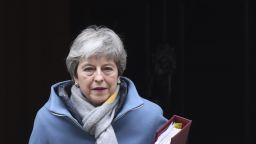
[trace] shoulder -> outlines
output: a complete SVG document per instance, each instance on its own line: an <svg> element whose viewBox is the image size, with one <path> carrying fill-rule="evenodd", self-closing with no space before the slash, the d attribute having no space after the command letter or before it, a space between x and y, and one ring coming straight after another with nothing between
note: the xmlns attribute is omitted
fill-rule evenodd
<svg viewBox="0 0 256 144"><path fill-rule="evenodd" d="M39 143L37 144L46 143L48 136L47 128L48 123L46 122L49 120L47 120L49 116L48 112L45 107L44 105L42 108L40 108L36 114L36 116L34 120L34 123L32 131L30 136L29 143L30 144Z"/></svg>
<svg viewBox="0 0 256 144"><path fill-rule="evenodd" d="M137 103L138 102L143 103L142 110L144 111L148 111L153 114L158 114L162 115L163 113L163 111L160 106L153 102L147 99L140 96L137 90L135 85L129 78L125 77L120 77L124 80L125 80L128 85L128 91L127 96L128 94L128 100L127 98L128 103L135 103L135 99Z"/></svg>
<svg viewBox="0 0 256 144"><path fill-rule="evenodd" d="M46 105L49 103L47 103L37 111L36 116L34 122L34 127L36 127L40 129L46 129L48 124L50 124L47 122L49 122L52 116L52 113L51 115L49 111L46 107Z"/></svg>
<svg viewBox="0 0 256 144"><path fill-rule="evenodd" d="M147 99L143 98L142 99L144 103L144 110L149 111L150 111L150 113L154 114L158 114L163 115L163 111L161 107L157 104Z"/></svg>
<svg viewBox="0 0 256 144"><path fill-rule="evenodd" d="M47 102L37 111L34 122L34 127L36 127L39 129L47 129L47 127L56 121L56 117L59 113L60 116L62 113L68 113L68 111L66 108L64 103L58 95L58 88L61 87L62 87L70 83L70 80L66 80L68 81L64 81L56 83L51 86L51 90L49 98Z"/></svg>

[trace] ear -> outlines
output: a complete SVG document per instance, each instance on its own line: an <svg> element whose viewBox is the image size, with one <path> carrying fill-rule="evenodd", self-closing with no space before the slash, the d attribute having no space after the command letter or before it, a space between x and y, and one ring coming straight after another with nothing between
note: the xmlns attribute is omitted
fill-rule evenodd
<svg viewBox="0 0 256 144"><path fill-rule="evenodd" d="M78 83L78 78L75 76L73 76L73 79L74 83Z"/></svg>

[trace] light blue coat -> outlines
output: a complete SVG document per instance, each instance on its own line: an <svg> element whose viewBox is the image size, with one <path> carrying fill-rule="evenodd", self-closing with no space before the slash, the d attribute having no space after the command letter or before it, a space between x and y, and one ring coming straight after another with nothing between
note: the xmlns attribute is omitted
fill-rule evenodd
<svg viewBox="0 0 256 144"><path fill-rule="evenodd" d="M55 91L57 90L60 85L71 82L69 81L65 81L56 84L51 87L51 92L49 100L46 103L37 113L34 123L33 129L29 140L29 144L95 144L95 140L93 136L90 135L82 129L81 125L78 122L71 114L67 108L62 100ZM117 139L119 144L152 144L154 139L156 130L164 123L168 120L162 116L162 109L157 105L139 96L139 95L132 81L126 78L122 77L124 79L128 82L128 94L125 102L123 107L114 120L112 124L116 134Z"/></svg>

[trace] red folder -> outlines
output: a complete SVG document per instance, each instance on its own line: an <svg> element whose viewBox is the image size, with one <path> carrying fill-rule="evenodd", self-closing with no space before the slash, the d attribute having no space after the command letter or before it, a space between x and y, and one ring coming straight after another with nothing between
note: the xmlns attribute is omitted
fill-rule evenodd
<svg viewBox="0 0 256 144"><path fill-rule="evenodd" d="M177 115L173 115L164 125L159 128L156 134L155 141L156 141L159 136L165 131L172 122L182 123L182 129L174 136L173 136L171 140L171 144L186 144L188 137L188 133L189 135L190 128L192 121L192 120L187 119L183 117Z"/></svg>

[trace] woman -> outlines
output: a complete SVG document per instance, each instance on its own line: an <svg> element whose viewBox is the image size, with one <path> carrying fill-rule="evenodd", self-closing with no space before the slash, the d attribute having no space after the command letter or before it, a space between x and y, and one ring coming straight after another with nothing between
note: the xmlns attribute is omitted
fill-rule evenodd
<svg viewBox="0 0 256 144"><path fill-rule="evenodd" d="M115 32L108 28L104 27L90 26L81 33L74 41L66 60L67 68L73 80L60 82L52 86L49 100L38 112L35 119L33 129L30 137L29 144L104 144L149 144L153 143L156 130L167 121L162 115L162 109L157 105L139 96L134 84L130 79L122 76L126 66L126 53L121 40Z"/></svg>

